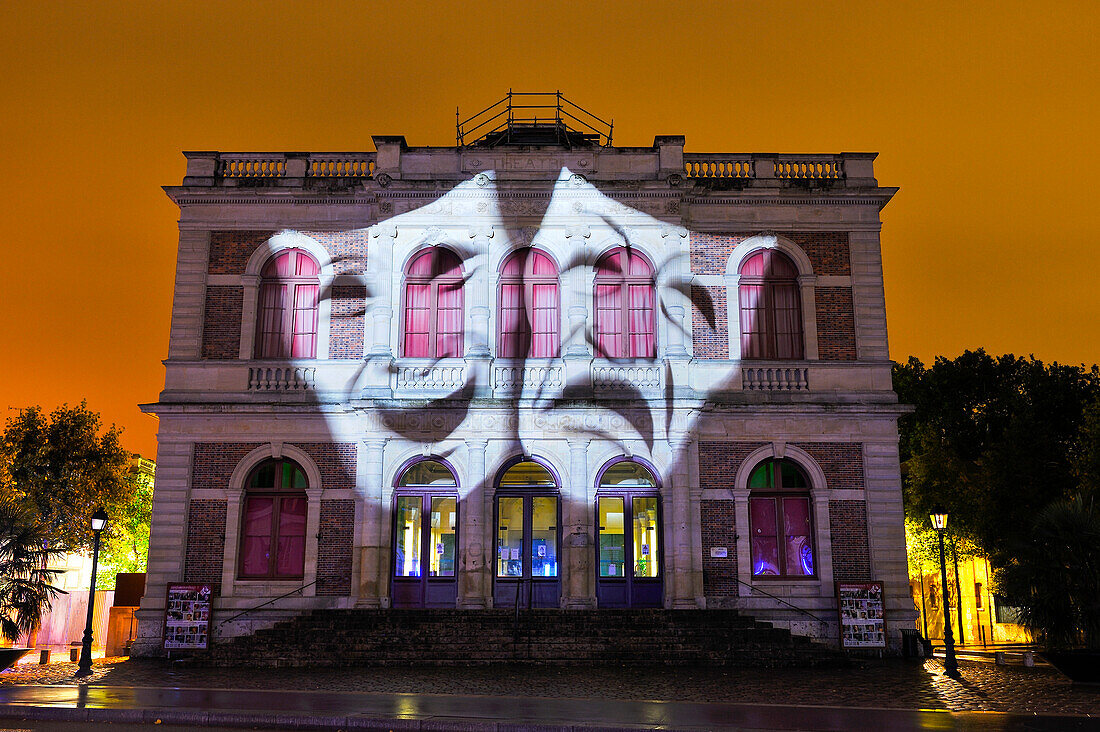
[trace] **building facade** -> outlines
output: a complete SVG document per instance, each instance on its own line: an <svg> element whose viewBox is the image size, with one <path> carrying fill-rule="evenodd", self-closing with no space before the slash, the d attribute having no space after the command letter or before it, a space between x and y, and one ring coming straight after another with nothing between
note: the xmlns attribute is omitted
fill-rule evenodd
<svg viewBox="0 0 1100 732"><path fill-rule="evenodd" d="M896 190L877 185L872 155L685 154L683 136L657 136L652 147L615 147L588 134L542 139L532 128L520 140L499 136L453 147L409 147L403 137L374 137L376 153L188 153L184 184L165 189L180 209L180 240L165 389L146 410L159 416L159 445L148 575L135 654L160 654L167 582L212 584L217 635L235 635L317 607L547 607L598 611L604 607L733 608L813 636L836 636L835 581L882 581L891 636L915 617L906 572L896 419L901 412L891 385L879 240L881 210ZM230 623L224 620L286 594Z"/></svg>

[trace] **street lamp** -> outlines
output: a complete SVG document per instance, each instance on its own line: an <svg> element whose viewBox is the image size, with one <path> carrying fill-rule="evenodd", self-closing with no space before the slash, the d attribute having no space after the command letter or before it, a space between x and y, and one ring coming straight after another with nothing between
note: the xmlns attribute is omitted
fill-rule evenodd
<svg viewBox="0 0 1100 732"><path fill-rule="evenodd" d="M939 542L944 624L945 658L945 674L952 678L960 678L957 662L955 656L954 641L950 622L949 597L944 542L943 536L947 523L948 513L941 509L936 509L930 516L933 528L937 531Z"/></svg>
<svg viewBox="0 0 1100 732"><path fill-rule="evenodd" d="M103 508L99 508L91 517L91 527L94 534L93 555L86 625L83 636L81 653L76 677L86 677L92 673L92 659L93 619L95 595L95 587L98 559L100 535L108 520L107 514Z"/></svg>

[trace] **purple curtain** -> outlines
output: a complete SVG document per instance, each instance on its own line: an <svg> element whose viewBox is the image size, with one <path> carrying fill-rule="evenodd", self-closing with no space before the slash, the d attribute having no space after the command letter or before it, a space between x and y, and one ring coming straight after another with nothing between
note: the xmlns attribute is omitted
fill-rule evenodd
<svg viewBox="0 0 1100 732"><path fill-rule="evenodd" d="M286 352L283 346L283 333L286 285L276 282L264 282L261 288L259 322L256 356L260 358L285 358Z"/></svg>
<svg viewBox="0 0 1100 732"><path fill-rule="evenodd" d="M623 327L622 320L622 289L620 285L596 285L596 308L597 356L615 357L623 357L622 340Z"/></svg>
<svg viewBox="0 0 1100 732"><path fill-rule="evenodd" d="M440 358L453 357L461 357L463 353L463 332L464 334L462 283L438 283L438 304L436 356Z"/></svg>
<svg viewBox="0 0 1100 732"><path fill-rule="evenodd" d="M502 284L501 289L500 316L500 339L498 345L498 356L502 358L519 358L527 355L528 333L528 324L523 301L523 284Z"/></svg>
<svg viewBox="0 0 1100 732"><path fill-rule="evenodd" d="M532 308L533 336L530 355L534 358L555 358L558 354L560 329L559 322L559 308L558 285L554 284L536 284L532 286ZM550 261L543 256L541 260ZM536 260L537 265L540 260Z"/></svg>
<svg viewBox="0 0 1100 732"><path fill-rule="evenodd" d="M281 497L279 521L278 546L276 562L276 575L287 577L302 577L304 566L305 535L307 500L304 496Z"/></svg>
<svg viewBox="0 0 1100 732"><path fill-rule="evenodd" d="M809 513L809 501L806 497L782 498L786 554L785 561L786 575L810 575L814 573Z"/></svg>
<svg viewBox="0 0 1100 732"><path fill-rule="evenodd" d="M776 519L776 500L772 498L750 498L750 513L752 572L753 576L768 575L779 575L779 552Z"/></svg>
<svg viewBox="0 0 1100 732"><path fill-rule="evenodd" d="M802 332L802 322L798 288L797 283L778 283L771 286L775 325L776 345L775 357L779 359L801 359L803 355L802 350L803 341Z"/></svg>
<svg viewBox="0 0 1100 732"><path fill-rule="evenodd" d="M293 358L316 358L318 308L317 304L319 289L319 285L310 285L300 284L295 287L293 338L291 354ZM302 257L307 261L312 261Z"/></svg>
<svg viewBox="0 0 1100 732"><path fill-rule="evenodd" d="M241 556L240 560L241 574L245 576L258 576L267 575L269 571L269 558L272 533L272 521L274 509L274 499L266 496L247 496L245 504L245 511L240 552Z"/></svg>

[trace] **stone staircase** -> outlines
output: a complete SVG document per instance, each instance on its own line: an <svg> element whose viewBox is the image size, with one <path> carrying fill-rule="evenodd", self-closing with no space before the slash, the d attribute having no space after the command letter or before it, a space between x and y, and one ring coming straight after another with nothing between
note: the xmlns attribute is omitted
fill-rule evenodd
<svg viewBox="0 0 1100 732"><path fill-rule="evenodd" d="M572 611L555 610L521 610L517 615L510 610L403 609L399 610L345 609L315 611L246 636L220 643L205 654L193 657L197 664L221 666L340 666L402 664L483 664L494 663L719 665L728 666L810 666L842 664L845 655L818 643L729 610L670 610L654 609Z"/></svg>

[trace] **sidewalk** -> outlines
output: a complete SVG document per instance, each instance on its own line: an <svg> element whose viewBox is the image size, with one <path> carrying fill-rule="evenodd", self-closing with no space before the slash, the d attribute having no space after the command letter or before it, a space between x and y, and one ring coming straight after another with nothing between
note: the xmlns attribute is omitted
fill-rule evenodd
<svg viewBox="0 0 1100 732"><path fill-rule="evenodd" d="M1100 691L1073 687L1053 670L961 662L962 682L943 677L938 662L881 661L855 665L850 669L783 670L617 666L562 667L534 666L415 667L401 666L336 669L203 669L152 661L109 659L97 664L89 685L71 678L76 664L26 667L0 674L0 716L12 719L63 719L67 721L155 722L158 718L165 724L245 726L273 729L493 730L730 729L981 729L1100 730Z"/></svg>

